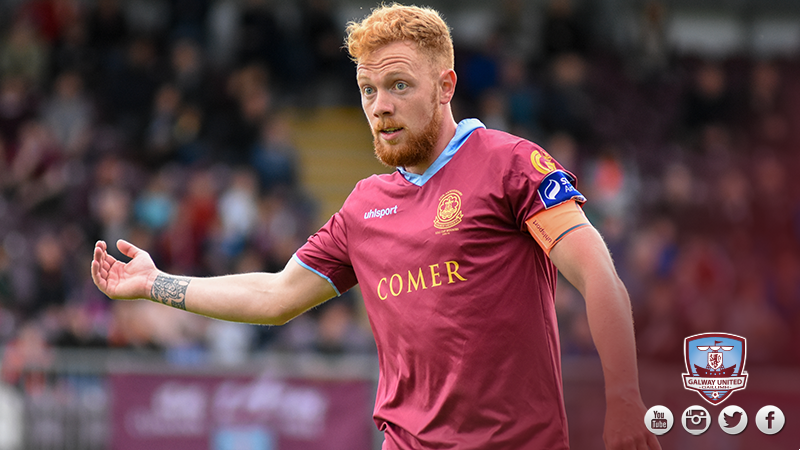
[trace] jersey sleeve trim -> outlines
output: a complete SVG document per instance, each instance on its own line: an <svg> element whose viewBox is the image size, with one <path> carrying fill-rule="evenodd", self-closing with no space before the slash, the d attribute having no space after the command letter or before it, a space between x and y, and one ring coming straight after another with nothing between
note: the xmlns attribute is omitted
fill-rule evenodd
<svg viewBox="0 0 800 450"><path fill-rule="evenodd" d="M297 263L306 269L318 275L327 281L333 288L336 293L336 296L342 296L339 290L331 279L327 276L318 271L302 261L295 252L292 257Z"/></svg>

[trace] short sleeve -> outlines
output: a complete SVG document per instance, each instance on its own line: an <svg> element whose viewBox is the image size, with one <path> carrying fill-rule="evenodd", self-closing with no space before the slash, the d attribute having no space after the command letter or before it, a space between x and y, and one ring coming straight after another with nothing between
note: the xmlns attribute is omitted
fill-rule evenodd
<svg viewBox="0 0 800 450"><path fill-rule="evenodd" d="M293 257L301 266L316 273L327 280L334 288L339 296L357 284L357 280L347 250L346 228L341 213L335 213L322 228L309 238L307 242L297 251Z"/></svg>
<svg viewBox="0 0 800 450"><path fill-rule="evenodd" d="M526 221L541 211L557 206L568 201L573 200L581 204L587 200L576 188L576 177L566 170L542 148L532 142L524 140L515 145L504 178L504 191L518 227L521 231L527 232Z"/></svg>

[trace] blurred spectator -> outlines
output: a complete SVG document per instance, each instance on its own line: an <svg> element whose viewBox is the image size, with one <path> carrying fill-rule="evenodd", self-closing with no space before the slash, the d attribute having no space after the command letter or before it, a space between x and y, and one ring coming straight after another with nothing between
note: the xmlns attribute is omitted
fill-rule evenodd
<svg viewBox="0 0 800 450"><path fill-rule="evenodd" d="M210 86L204 56L201 49L197 43L190 39L184 38L175 42L172 48L171 57L171 81L180 93L183 101L201 107L205 106L208 99Z"/></svg>
<svg viewBox="0 0 800 450"><path fill-rule="evenodd" d="M582 168L580 164L580 158L578 144L573 136L564 132L557 132L549 135L544 147L548 153L572 173L582 180Z"/></svg>
<svg viewBox="0 0 800 450"><path fill-rule="evenodd" d="M35 244L35 276L34 280L35 292L33 310L28 313L33 315L53 306L60 306L64 304L69 290L69 278L65 268L65 257L63 245L56 236L48 232L39 237Z"/></svg>
<svg viewBox="0 0 800 450"><path fill-rule="evenodd" d="M770 148L781 153L785 153L789 150L791 133L791 115L783 71L783 65L777 62L769 61L756 61L751 70L745 94L741 100L744 104L739 113L737 124L747 135L751 149L755 153L764 148Z"/></svg>
<svg viewBox="0 0 800 450"><path fill-rule="evenodd" d="M264 191L268 192L278 188L287 188L291 189L297 187L298 167L296 151L291 142L290 129L289 123L283 118L275 117L263 122L259 141L252 147L250 157L252 166L256 170L260 187Z"/></svg>
<svg viewBox="0 0 800 450"><path fill-rule="evenodd" d="M335 3L331 0L305 0L301 2L301 21L303 28L301 34L307 37L310 56L313 66L309 68L312 85L317 89L300 89L314 96L313 102L323 105L333 105L340 104L353 97L342 95L353 91L347 89L350 85L354 76L353 66L342 46L344 31L336 16ZM292 80L291 86L295 86L302 79Z"/></svg>
<svg viewBox="0 0 800 450"><path fill-rule="evenodd" d="M459 97L467 102L479 105L483 96L487 91L497 88L501 78L501 60L503 56L502 42L498 33L493 33L483 40L480 45L458 50L455 58L456 70L458 74L459 92Z"/></svg>
<svg viewBox="0 0 800 450"><path fill-rule="evenodd" d="M527 60L533 57L534 52L538 50L540 25L537 15L530 8L539 6L523 0L503 0L497 5L499 10L497 22L495 29L497 35L501 42L501 48L506 49L507 55L522 60Z"/></svg>
<svg viewBox="0 0 800 450"><path fill-rule="evenodd" d="M80 3L76 0L26 0L19 8L18 13L20 18L31 23L35 28L38 35L45 39L48 44L52 44L62 35L63 31L74 23L80 12Z"/></svg>
<svg viewBox="0 0 800 450"><path fill-rule="evenodd" d="M67 72L75 72L92 86L99 80L97 72L99 67L98 54L98 49L89 46L87 24L83 21L76 21L66 28L60 38L55 44L51 53L51 73L56 74Z"/></svg>
<svg viewBox="0 0 800 450"><path fill-rule="evenodd" d="M112 305L112 325L109 337L111 346L147 349L190 348L197 345L202 341L208 319L198 316L187 314L180 314L178 310L165 313L157 304L142 302L117 302Z"/></svg>
<svg viewBox="0 0 800 450"><path fill-rule="evenodd" d="M239 48L239 23L242 12L241 2L235 1L217 1L212 4L209 11L209 25L206 49L209 55L209 64L220 70L226 70L237 60Z"/></svg>
<svg viewBox="0 0 800 450"><path fill-rule="evenodd" d="M105 85L102 91L104 101L103 110L107 115L109 121L122 129L123 133L132 140L139 136L145 125L147 115L151 106L153 97L163 78L163 73L155 43L151 38L143 37L138 37L131 40L127 47L126 61L119 69L109 73L105 80Z"/></svg>
<svg viewBox="0 0 800 450"><path fill-rule="evenodd" d="M694 69L690 85L684 97L683 104L684 109L682 126L690 133L701 131L709 126L716 126L728 124L731 119L733 104L726 73L722 65L714 61L707 60Z"/></svg>
<svg viewBox="0 0 800 450"><path fill-rule="evenodd" d="M207 144L203 138L205 119L204 110L198 106L187 104L180 108L179 112L174 125L173 135L178 161L186 165L191 165L208 162L210 150Z"/></svg>
<svg viewBox="0 0 800 450"><path fill-rule="evenodd" d="M11 266L11 261L3 246L0 246L0 315L2 315L4 310L8 308L13 308L16 298L12 276ZM5 317L0 317L0 324L4 322ZM6 334L1 332L0 332L0 338ZM4 327L1 324L0 329Z"/></svg>
<svg viewBox="0 0 800 450"><path fill-rule="evenodd" d="M580 356L585 355L595 355L596 351L590 333L584 302L579 292L565 280L560 278L558 284L559 288L556 293L556 311L558 319L562 353L566 355Z"/></svg>
<svg viewBox="0 0 800 450"><path fill-rule="evenodd" d="M24 123L34 118L38 107L34 94L29 90L23 78L16 76L0 76L0 138L4 140L7 163L11 163L16 156L20 129Z"/></svg>
<svg viewBox="0 0 800 450"><path fill-rule="evenodd" d="M637 342L639 350L644 358L653 358L671 362L678 363L682 361L683 349L675 343L682 341L684 337L690 334L683 325L676 300L677 293L672 284L662 281L654 283L642 308L638 309L639 313L635 317L637 325Z"/></svg>
<svg viewBox="0 0 800 450"><path fill-rule="evenodd" d="M190 275L206 275L207 271L203 256L208 246L212 231L218 227L218 211L217 207L218 181L215 173L208 169L198 169L190 173L186 185L186 190L181 197L178 203L174 219L162 235L159 244L162 249L167 264L172 272Z"/></svg>
<svg viewBox="0 0 800 450"><path fill-rule="evenodd" d="M205 42L206 34L206 24L211 0L168 0L169 8L169 21L168 27L173 39L187 39L199 42Z"/></svg>
<svg viewBox="0 0 800 450"><path fill-rule="evenodd" d="M644 5L636 23L635 36L633 40L635 47L631 52L631 70L633 78L646 83L664 79L668 75L670 51L667 39L666 7L660 0L648 0Z"/></svg>
<svg viewBox="0 0 800 450"><path fill-rule="evenodd" d="M65 72L58 75L54 83L55 88L50 100L44 105L42 115L45 121L52 131L59 146L66 156L73 158L81 158L86 151L89 144L91 127L94 119L92 105L84 92L83 80L77 72Z"/></svg>
<svg viewBox="0 0 800 450"><path fill-rule="evenodd" d="M181 94L177 87L171 84L164 84L158 90L154 98L152 111L146 128L143 160L148 166L157 167L175 159L175 128L180 108L182 104Z"/></svg>
<svg viewBox="0 0 800 450"><path fill-rule="evenodd" d="M7 148L3 139L0 135L0 180L7 180L10 178L10 174L8 172L8 167L10 162L10 158L8 154ZM3 209L8 206L3 202L0 202L0 209ZM0 191L4 187L4 183L0 183Z"/></svg>
<svg viewBox="0 0 800 450"><path fill-rule="evenodd" d="M230 259L234 258L242 252L256 224L258 217L258 180L255 173L248 169L239 169L233 173L228 187L221 195L217 206L220 218L220 229L218 235L222 255Z"/></svg>
<svg viewBox="0 0 800 450"><path fill-rule="evenodd" d="M632 209L635 203L635 193L639 188L638 174L628 161L624 160L616 147L609 145L604 148L599 156L590 163L584 170L585 195L594 200L586 206L587 214L592 218L593 224L602 231L608 221L616 221L628 225L634 216Z"/></svg>
<svg viewBox="0 0 800 450"><path fill-rule="evenodd" d="M349 353L362 353L372 349L374 345L370 331L363 329L357 321L349 298L327 303L320 308L317 331L314 344L314 349L319 352L330 355L339 355Z"/></svg>
<svg viewBox="0 0 800 450"><path fill-rule="evenodd" d="M651 295L650 290L659 283L674 283L675 266L679 255L678 230L677 224L668 217L658 217L651 222L642 224L632 232L625 254L625 259L618 262L621 275L627 286L636 311L639 302L644 301ZM677 296L673 296L670 301L677 302ZM650 307L644 305L644 310Z"/></svg>
<svg viewBox="0 0 800 450"><path fill-rule="evenodd" d="M483 92L479 100L479 106L480 112L478 117L487 127L504 131L511 131L508 115L508 108L506 100L501 91L497 89L490 89Z"/></svg>
<svg viewBox="0 0 800 450"><path fill-rule="evenodd" d="M5 346L0 367L0 373L4 382L23 388L28 393L40 393L45 385L45 371L52 361L52 350L47 343L43 330L35 322L28 322L22 326L17 336Z"/></svg>
<svg viewBox="0 0 800 450"><path fill-rule="evenodd" d="M53 332L51 340L53 346L64 348L103 348L107 346L107 324L111 317L96 305L79 303L66 305L63 309L57 311L57 328Z"/></svg>
<svg viewBox="0 0 800 450"><path fill-rule="evenodd" d="M718 177L715 196L716 200L711 206L718 211L716 215L721 229L749 229L753 224L752 206L753 198L752 184L744 172L734 166L727 169Z"/></svg>
<svg viewBox="0 0 800 450"><path fill-rule="evenodd" d="M128 238L132 230L130 218L133 213L130 209L132 197L130 186L136 183L132 176L132 167L118 157L109 155L98 162L95 168L93 181L94 189L90 194L88 207L93 226L92 235L97 239L103 239L109 242L116 242L119 238ZM111 245L108 250L122 258L115 245Z"/></svg>
<svg viewBox="0 0 800 450"><path fill-rule="evenodd" d="M542 28L542 39L544 55L547 61L566 53L584 54L588 48L587 25L577 11L572 0L550 0L547 5Z"/></svg>
<svg viewBox="0 0 800 450"><path fill-rule="evenodd" d="M239 61L245 65L264 62L270 67L275 67L279 65L283 37L273 8L269 7L267 0L246 0L244 3L239 26L240 39L239 48Z"/></svg>
<svg viewBox="0 0 800 450"><path fill-rule="evenodd" d="M89 79L98 83L106 90L104 78L120 72L124 64L124 47L130 37L130 28L122 10L120 0L98 0L94 8L89 9L86 20L85 28L87 47L96 54L97 62L97 73Z"/></svg>
<svg viewBox="0 0 800 450"><path fill-rule="evenodd" d="M249 150L259 137L262 125L272 112L273 108L271 87L267 70L260 64L250 64L232 72L228 77L226 88L227 100L218 108L210 112L208 137L215 150L215 159L233 165L241 165L248 162Z"/></svg>
<svg viewBox="0 0 800 450"><path fill-rule="evenodd" d="M48 47L40 39L31 23L25 20L17 20L7 35L3 35L0 44L0 77L18 77L27 85L36 88L41 88L47 72L48 54Z"/></svg>
<svg viewBox="0 0 800 450"><path fill-rule="evenodd" d="M370 330L366 328L359 322L353 306L354 295L347 293L334 301L328 302L316 309L294 319L285 326L286 330L273 345L277 349L293 352L314 351L322 354L334 356L338 355L370 352L374 347L374 342Z"/></svg>
<svg viewBox="0 0 800 450"><path fill-rule="evenodd" d="M513 134L532 137L540 134L541 120L543 112L543 95L540 86L534 82L526 60L514 56L510 56L502 59L501 64L501 90L505 93L508 118L510 130Z"/></svg>
<svg viewBox="0 0 800 450"><path fill-rule="evenodd" d="M277 271L282 269L300 245L302 245L310 234L306 228L307 222L297 211L301 203L295 198L289 197L279 191L274 191L262 197L259 210L259 217L253 235L255 244L266 257L266 265L267 271Z"/></svg>
<svg viewBox="0 0 800 450"><path fill-rule="evenodd" d="M63 155L49 127L40 121L32 121L24 124L20 131L20 137L19 148L11 166L8 184L18 203L23 209L30 211L61 194L67 183L63 169Z"/></svg>
<svg viewBox="0 0 800 450"><path fill-rule="evenodd" d="M567 132L580 141L586 140L590 131L589 118L592 113L592 99L586 82L587 78L587 62L579 53L563 53L554 58L548 68L548 78L544 92L544 102L543 109L546 113L542 115L542 124L546 132Z"/></svg>
<svg viewBox="0 0 800 450"><path fill-rule="evenodd" d="M732 333L747 337L748 344L748 363L755 364L762 364L772 361L777 361L787 353L792 351L788 323L784 321L778 313L767 301L765 285L765 280L757 265L744 268L739 273L736 292L723 310L723 321L720 325L722 329Z"/></svg>
<svg viewBox="0 0 800 450"><path fill-rule="evenodd" d="M688 234L680 247L674 267L674 280L678 295L676 299L680 313L691 334L706 332L707 330L724 329L722 313L733 296L736 276L735 271L727 255L719 244L700 234Z"/></svg>
<svg viewBox="0 0 800 450"><path fill-rule="evenodd" d="M253 348L255 340L256 332L256 325L222 321L216 320L211 320L206 327L205 341L209 350L212 361L226 365L233 365L245 363Z"/></svg>
<svg viewBox="0 0 800 450"><path fill-rule="evenodd" d="M108 186L99 191L96 197L95 214L100 226L100 237L107 242L115 242L120 239L124 239L131 234L131 224L130 220L131 212L131 194L119 186Z"/></svg>
<svg viewBox="0 0 800 450"><path fill-rule="evenodd" d="M775 269L770 271L767 275L767 293L770 306L781 318L790 335L786 339L789 344L784 348L785 353L777 355L774 361L784 364L789 364L800 360L800 349L790 343L800 342L800 303L800 255L797 242L782 251L775 259Z"/></svg>
<svg viewBox="0 0 800 450"><path fill-rule="evenodd" d="M163 230L173 221L177 206L174 195L176 181L170 178L175 176L173 167L165 166L153 175L145 189L139 195L134 204L134 212L137 223L142 225L151 232L158 233Z"/></svg>
<svg viewBox="0 0 800 450"><path fill-rule="evenodd" d="M686 164L674 161L666 164L661 175L659 196L657 203L658 210L672 218L680 226L689 230L696 230L703 224L708 222L707 211L704 211L704 206L707 199L707 191L706 180L696 177L691 168Z"/></svg>

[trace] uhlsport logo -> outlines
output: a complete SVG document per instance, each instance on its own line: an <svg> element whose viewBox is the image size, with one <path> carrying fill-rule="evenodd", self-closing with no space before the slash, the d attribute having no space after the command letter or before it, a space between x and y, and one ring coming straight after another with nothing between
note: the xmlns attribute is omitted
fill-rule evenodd
<svg viewBox="0 0 800 450"><path fill-rule="evenodd" d="M747 374L744 370L746 355L746 339L740 336L724 333L704 333L685 338L684 350L687 373L683 374L684 387L688 390L695 390L707 401L713 405L718 405L727 399L733 391L746 388Z"/></svg>

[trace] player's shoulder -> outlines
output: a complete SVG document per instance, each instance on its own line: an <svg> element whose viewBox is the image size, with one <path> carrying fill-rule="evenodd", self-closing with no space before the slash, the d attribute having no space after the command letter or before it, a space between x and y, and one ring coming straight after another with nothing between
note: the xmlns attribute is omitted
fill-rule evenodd
<svg viewBox="0 0 800 450"><path fill-rule="evenodd" d="M370 191L377 187L383 187L385 188L389 186L398 184L400 175L399 171L396 170L389 173L373 174L368 177L364 178L357 182L356 186L354 187L353 192L362 191Z"/></svg>
<svg viewBox="0 0 800 450"><path fill-rule="evenodd" d="M534 152L545 153L539 145L528 139L500 130L483 128L479 128L474 131L467 143L473 148L475 153L483 153L482 157L486 163L494 161L504 165L516 159L521 159L525 160L529 159Z"/></svg>
<svg viewBox="0 0 800 450"><path fill-rule="evenodd" d="M345 204L357 202L369 201L374 198L377 194L394 191L398 186L402 184L398 177L402 177L397 170L393 172L381 174L374 174L357 182L346 200Z"/></svg>
<svg viewBox="0 0 800 450"><path fill-rule="evenodd" d="M495 129L479 128L474 131L467 142L491 152L511 152L515 150L529 151L540 148L539 145L526 138L507 132Z"/></svg>

